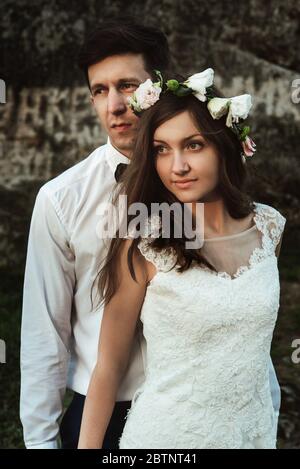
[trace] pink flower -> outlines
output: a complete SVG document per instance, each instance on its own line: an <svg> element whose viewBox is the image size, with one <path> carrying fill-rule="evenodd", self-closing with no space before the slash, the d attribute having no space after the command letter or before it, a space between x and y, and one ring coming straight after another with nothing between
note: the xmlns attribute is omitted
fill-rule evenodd
<svg viewBox="0 0 300 469"><path fill-rule="evenodd" d="M247 135L245 139L242 143L243 149L245 156L249 157L253 156L253 155L256 150L256 145L252 139L248 136Z"/></svg>
<svg viewBox="0 0 300 469"><path fill-rule="evenodd" d="M158 82L153 83L149 78L145 82L141 83L132 96L127 98L129 104L132 109L138 112L140 112L147 109L153 105L158 101L160 94L162 90Z"/></svg>

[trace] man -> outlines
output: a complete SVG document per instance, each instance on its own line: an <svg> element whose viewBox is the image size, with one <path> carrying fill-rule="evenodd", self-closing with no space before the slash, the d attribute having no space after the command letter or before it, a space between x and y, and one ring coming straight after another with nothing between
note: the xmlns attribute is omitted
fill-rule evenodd
<svg viewBox="0 0 300 469"><path fill-rule="evenodd" d="M97 360L97 345L103 308L91 311L90 292L99 267L98 259L105 257L107 245L96 235L102 222L99 213L99 206L108 201L115 185L115 173L119 163L128 163L137 133L138 118L133 114L126 101L140 83L153 76L153 69L165 70L168 66L169 52L166 38L160 31L127 21L107 23L98 29L87 41L80 54L80 64L85 73L91 94L91 99L101 123L108 135L107 144L96 149L89 157L46 184L39 190L33 213L30 231L25 275L21 346L21 418L24 429L24 437L27 448L58 448L59 422L63 409L63 399L66 387L74 390L74 397L62 420L60 430L63 448L77 448L84 401L92 371ZM114 411L104 439L103 448L118 448L118 440L122 432L128 410L135 392L144 379L146 345L143 336L138 333L128 369L120 386ZM275 408L279 410L279 389L274 370L270 361L270 376Z"/></svg>
<svg viewBox="0 0 300 469"><path fill-rule="evenodd" d="M116 183L114 174L119 163L128 163L137 132L138 119L127 105L127 99L144 80L154 78L153 69L163 70L168 66L169 50L166 36L157 29L124 19L110 22L97 29L82 47L79 61L88 82L92 102L101 123L108 135L107 144L99 147L86 159L44 185L37 196L31 222L25 275L21 343L21 419L23 424L25 444L29 448L58 448L59 422L62 412L66 386L75 391L73 401L64 416L60 428L62 448L77 448L83 405L91 374L97 358L97 346L103 307L91 311L90 292L99 268L99 259L104 258L107 245L97 235L102 222L99 206L108 201ZM131 363L120 387L116 403L104 442L104 448L117 448L133 394L144 379L145 341L138 335L133 349Z"/></svg>

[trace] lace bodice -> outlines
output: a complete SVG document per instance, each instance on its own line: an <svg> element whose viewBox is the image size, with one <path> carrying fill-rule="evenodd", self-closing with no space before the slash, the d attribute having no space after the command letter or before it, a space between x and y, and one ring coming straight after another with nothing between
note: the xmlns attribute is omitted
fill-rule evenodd
<svg viewBox="0 0 300 469"><path fill-rule="evenodd" d="M255 202L254 226L237 237L251 240L248 264L238 266L233 276L224 271L214 272L197 264L181 274L176 270L174 252L171 248L159 253L152 249L150 237L141 239L139 249L146 259L156 266L157 272L148 287L140 317L143 324L143 332L147 345L145 382L135 393L120 442L120 448L272 448L276 445L276 419L272 403L269 379L269 360L272 336L277 317L280 296L279 275L275 250L284 228L285 219L275 208ZM217 241L210 240L207 244L214 245ZM214 250L209 248L206 254L212 254ZM231 246L238 235L233 235Z"/></svg>
<svg viewBox="0 0 300 469"><path fill-rule="evenodd" d="M215 266L221 265L228 266L234 253L233 248L238 254L235 260L236 267L234 272L228 273L233 268L223 269L218 269L216 273L204 266L200 267L207 270L211 273L226 278L236 278L253 266L267 257L274 255L275 250L280 240L286 220L277 210L272 207L265 204L254 202L254 215L253 219L254 225L249 229L236 235L206 239L202 248L203 255ZM155 265L157 271L166 272L175 266L176 262L175 251L171 248L158 252L150 247L153 240L152 235L156 236L160 226L160 220L157 215L153 215L148 221L149 224L148 237L142 238L139 244L139 248L146 259Z"/></svg>

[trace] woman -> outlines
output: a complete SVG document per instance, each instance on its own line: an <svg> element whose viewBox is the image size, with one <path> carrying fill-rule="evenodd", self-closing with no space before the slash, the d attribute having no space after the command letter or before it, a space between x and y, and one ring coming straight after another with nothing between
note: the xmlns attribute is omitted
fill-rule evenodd
<svg viewBox="0 0 300 469"><path fill-rule="evenodd" d="M159 82L141 84L130 103L134 111L141 114L140 129L131 163L123 175L118 194L127 194L129 206L140 201L151 211L152 203L189 204L194 229L196 222L198 202L204 205L204 244L196 248L187 247L188 236L175 237L175 229L184 225L177 212L170 214L170 232L166 237L161 217L156 214L147 218L149 233L135 238L131 230L128 239L112 238L107 260L100 272L99 287L105 303L100 335L98 360L93 373L87 396L81 429L79 448L100 448L112 411L118 386L128 363L131 348L139 319L143 324L143 331L147 344L147 365L145 381L135 394L119 444L119 448L275 448L277 421L272 403L269 380L269 358L272 336L278 312L280 287L277 260L285 219L274 207L252 201L245 189L246 175L245 157L253 154L255 146L248 136L248 128L241 128L240 123L247 115L240 100L212 101L217 94L207 70L194 76L195 80Z"/></svg>

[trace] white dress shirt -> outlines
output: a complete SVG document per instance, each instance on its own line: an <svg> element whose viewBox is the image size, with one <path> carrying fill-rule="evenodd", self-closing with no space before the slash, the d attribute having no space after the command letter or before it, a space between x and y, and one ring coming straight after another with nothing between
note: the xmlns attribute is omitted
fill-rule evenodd
<svg viewBox="0 0 300 469"><path fill-rule="evenodd" d="M114 173L118 163L129 163L128 159L114 148L108 138L107 143L94 151L84 160L42 186L37 196L31 220L24 284L21 341L21 381L20 414L24 432L24 440L27 448L58 448L59 420L63 411L63 398L67 387L81 394L86 395L92 371L96 363L99 336L103 307L91 309L90 295L92 284L99 269L99 262L107 252L107 240L102 240L97 233L105 221L100 215L99 206L110 200L115 184ZM145 378L146 342L139 329L134 341L128 368L117 394L117 401L131 400ZM280 391L273 366L270 359L270 381L274 406L279 411Z"/></svg>
<svg viewBox="0 0 300 469"><path fill-rule="evenodd" d="M104 220L99 212L100 204L109 201L115 184L114 173L118 163L129 163L128 159L114 148L108 139L107 144L98 148L87 158L44 185L38 193L33 212L30 229L24 284L21 344L21 387L20 414L23 425L25 445L29 448L56 448L59 429L58 420L62 413L62 402L66 387L86 396L92 371L96 363L98 343L103 307L91 309L90 293L93 282L99 269L99 260L104 258L107 251L107 240L100 240L99 231ZM144 380L144 353L145 341L141 334L137 334L133 346L130 362L117 394L117 401L131 400L136 390Z"/></svg>

